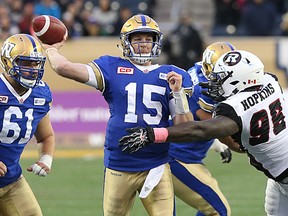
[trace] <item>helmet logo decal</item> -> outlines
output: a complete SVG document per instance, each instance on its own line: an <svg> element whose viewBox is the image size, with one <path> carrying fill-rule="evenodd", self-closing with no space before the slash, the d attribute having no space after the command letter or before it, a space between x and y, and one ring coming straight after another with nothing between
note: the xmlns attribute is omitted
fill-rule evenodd
<svg viewBox="0 0 288 216"><path fill-rule="evenodd" d="M225 57L224 55L223 61L225 64L225 65L229 66L233 66L239 63L242 57L240 53L238 52L229 52Z"/></svg>
<svg viewBox="0 0 288 216"><path fill-rule="evenodd" d="M8 43L10 42L6 43L3 45L1 55L6 57L7 58L11 58L11 53L12 49L16 46L15 45L14 43Z"/></svg>
<svg viewBox="0 0 288 216"><path fill-rule="evenodd" d="M206 49L203 54L203 57L202 61L207 63L210 64L212 63L212 56L214 55L215 51L213 50Z"/></svg>
<svg viewBox="0 0 288 216"><path fill-rule="evenodd" d="M37 53L37 49L36 44L33 38L29 35L27 35L27 36L31 42L35 53L36 51Z"/></svg>
<svg viewBox="0 0 288 216"><path fill-rule="evenodd" d="M145 16L141 16L141 21L143 26L146 26L146 21Z"/></svg>

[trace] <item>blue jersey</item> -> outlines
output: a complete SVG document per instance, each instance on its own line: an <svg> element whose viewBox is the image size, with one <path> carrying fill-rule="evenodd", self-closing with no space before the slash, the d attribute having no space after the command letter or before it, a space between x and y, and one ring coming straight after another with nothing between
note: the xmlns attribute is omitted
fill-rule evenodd
<svg viewBox="0 0 288 216"><path fill-rule="evenodd" d="M169 143L157 144L151 144L137 152L132 154L127 153L123 153L118 145L121 137L128 134L125 129L138 126L143 127L149 126L156 127L168 127L170 114L169 102L172 98L171 90L165 76L171 71L175 71L183 76L183 88L192 89L192 83L189 75L183 70L175 66L169 65L163 65L156 68L148 73L143 72L129 61L118 57L107 56L103 56L93 61L99 68L102 74L105 84L103 95L109 106L110 113L110 117L107 125L104 149L104 166L115 170L135 172L149 170L162 164L168 162L168 155Z"/></svg>
<svg viewBox="0 0 288 216"><path fill-rule="evenodd" d="M50 109L50 103L52 99L51 93L49 87L44 82L40 82L38 86L32 89L29 89L23 96L19 96L16 92L4 77L3 75L0 75L0 159L7 167L7 172L4 177L0 177L0 188L1 188L13 182L19 178L22 172L22 170L19 163L20 157L26 145L33 136L37 128L39 122L47 113Z"/></svg>
<svg viewBox="0 0 288 216"><path fill-rule="evenodd" d="M197 142L181 143L171 143L169 154L174 158L181 161L185 163L202 163L202 161L206 156L207 152L212 144L214 140L210 140L205 142L201 141ZM189 73L194 86L194 90L192 95L189 99L189 106L192 113L195 121L201 120L197 117L196 112L197 110L202 109L205 111L210 112L212 110L214 103L212 99L202 94L202 87L198 84L201 82L206 82L207 80L201 71L201 67L202 67L201 63L197 63L187 71Z"/></svg>

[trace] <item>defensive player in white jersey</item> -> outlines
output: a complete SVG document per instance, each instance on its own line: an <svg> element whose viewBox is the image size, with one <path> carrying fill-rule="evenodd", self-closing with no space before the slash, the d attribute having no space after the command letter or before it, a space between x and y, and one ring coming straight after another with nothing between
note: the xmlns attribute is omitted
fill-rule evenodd
<svg viewBox="0 0 288 216"><path fill-rule="evenodd" d="M219 187L217 181L211 174L205 165L203 161L212 145L216 152L221 152L221 156L224 163L229 163L232 157L231 152L227 146L217 140L210 139L212 140L198 141L180 144L171 142L169 152L171 159L169 163L170 165L175 195L189 205L198 210L197 216L205 215L209 216L216 215L224 216L231 215L231 212L229 204ZM203 89L199 84L203 82L207 82L207 78L213 69L216 62L221 55L236 48L227 42L215 42L208 46L204 51L202 61L197 63L187 71L191 77L194 88L192 96L188 100L190 109L193 115L195 121L206 120L212 118L212 111L214 106L217 102L213 102L212 98L202 93ZM230 146L232 141L228 138L225 138L224 142L230 141ZM239 151L239 145L237 144L237 147Z"/></svg>
<svg viewBox="0 0 288 216"><path fill-rule="evenodd" d="M34 38L27 34L17 34L8 38L4 43L1 49L1 65L5 72L0 75L0 177L0 215L11 216L17 215L22 216L32 215L41 216L42 214L40 207L30 187L22 174L22 170L19 163L21 155L26 145L34 135L39 145L39 159L30 167L26 170L40 176L45 176L50 172L55 145L54 131L51 125L49 115L50 105L52 98L50 90L46 83L41 81L44 71L44 66L46 58L43 56L41 44Z"/></svg>
<svg viewBox="0 0 288 216"><path fill-rule="evenodd" d="M268 216L286 216L288 211L288 130L287 125L288 107L287 100L275 76L268 73L264 73L264 66L260 59L252 53L241 50L235 50L221 56L218 60L209 80L209 94L215 98L221 101L215 110L213 119L196 122L193 121L174 126L166 129L162 128L147 128L129 129L133 133L121 139L120 144L126 150L130 148L140 148L146 145L150 142L163 142L167 141L182 142L201 140L223 137L231 135L247 152L252 166L261 171L268 177L265 201L265 210ZM135 143L140 133L149 135L146 137L142 137L142 141Z"/></svg>
<svg viewBox="0 0 288 216"><path fill-rule="evenodd" d="M192 119L193 117L189 109L187 98L184 88L191 93L192 83L188 74L183 70L175 66L152 64L151 61L159 56L161 51L162 34L156 22L147 15L136 15L126 21L122 28L120 35L124 58L109 56L103 56L87 64L73 63L60 54L58 50L64 42L54 44L53 46L45 45L47 55L52 67L59 75L93 87L101 91L109 106L110 116L106 132L106 139L104 147L104 162L105 168L104 191L104 202L103 207L105 216L124 216L129 215L138 190L142 202L149 215L165 216L173 214L173 206L174 194L168 156L169 142L162 145L152 145L133 154L121 151L118 142L122 136L127 135L126 128L136 126L169 127L169 117L172 116L174 124Z"/></svg>

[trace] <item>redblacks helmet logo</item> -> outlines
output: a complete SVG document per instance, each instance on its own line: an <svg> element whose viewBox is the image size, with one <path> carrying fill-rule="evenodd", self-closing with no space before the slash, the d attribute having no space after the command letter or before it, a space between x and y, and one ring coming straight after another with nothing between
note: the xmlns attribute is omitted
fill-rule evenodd
<svg viewBox="0 0 288 216"><path fill-rule="evenodd" d="M225 65L229 66L233 66L239 63L241 59L242 58L241 53L240 53L236 51L234 52L229 52L225 57L224 55L223 61L225 64Z"/></svg>

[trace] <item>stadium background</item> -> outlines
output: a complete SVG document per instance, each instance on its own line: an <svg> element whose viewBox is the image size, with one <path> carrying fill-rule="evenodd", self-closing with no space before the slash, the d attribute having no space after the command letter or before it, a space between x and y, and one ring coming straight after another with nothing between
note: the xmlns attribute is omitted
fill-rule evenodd
<svg viewBox="0 0 288 216"><path fill-rule="evenodd" d="M101 215L103 167L102 160L106 121L109 116L107 106L100 93L91 88L63 78L55 74L47 63L44 79L49 85L54 96L53 107L50 115L56 133L57 145L52 174L45 178L39 178L26 172L25 168L34 162L37 157L37 153L34 139L28 146L22 155L23 172L35 193L42 207L45 216L73 215ZM266 178L248 164L247 157L234 152L232 163L222 165L218 154L210 152L205 162L212 174L218 181L231 206L233 216L242 216L251 215L260 216L264 215L264 195ZM206 45L216 41L227 41L239 48L255 53L263 61L266 71L275 73L278 77L283 88L287 89L288 52L288 41L286 37L239 37L235 36L219 37L211 37L211 31L215 9L211 0L178 0L178 6L185 3L192 12L194 23L198 28ZM118 37L81 37L68 40L60 52L72 61L87 63L100 56L106 54L118 56L122 53L116 46L120 42ZM170 10L177 7L174 0L157 0L156 6L151 10L148 0L115 0L114 2L124 3L137 8L142 1L142 12L152 12L165 35L169 33L175 21L176 12ZM193 209L177 200L178 216L194 215ZM142 216L146 215L140 202L137 198L131 215ZM14 0L3 0L13 3ZM94 0L95 4L99 1Z"/></svg>

